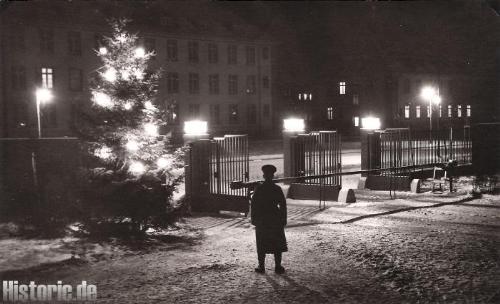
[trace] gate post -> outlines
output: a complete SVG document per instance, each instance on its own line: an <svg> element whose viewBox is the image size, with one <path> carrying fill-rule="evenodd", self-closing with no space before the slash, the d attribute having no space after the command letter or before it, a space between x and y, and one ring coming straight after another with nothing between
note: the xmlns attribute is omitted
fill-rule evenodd
<svg viewBox="0 0 500 304"><path fill-rule="evenodd" d="M380 169L380 133L373 130L361 129L361 170ZM362 175L364 178L370 174L364 173Z"/></svg>
<svg viewBox="0 0 500 304"><path fill-rule="evenodd" d="M295 145L293 145L293 139L297 137L299 133L303 133L305 128L303 119L284 119L283 136L284 160L284 177L290 177L296 173L296 165L294 162L294 155L296 151L293 151Z"/></svg>
<svg viewBox="0 0 500 304"><path fill-rule="evenodd" d="M210 172L209 168L210 154L210 150L211 140L200 140L194 141L189 144L189 150L186 155L185 180L186 196L190 203L192 211L199 211L204 210L203 206L207 201L209 194L209 186Z"/></svg>

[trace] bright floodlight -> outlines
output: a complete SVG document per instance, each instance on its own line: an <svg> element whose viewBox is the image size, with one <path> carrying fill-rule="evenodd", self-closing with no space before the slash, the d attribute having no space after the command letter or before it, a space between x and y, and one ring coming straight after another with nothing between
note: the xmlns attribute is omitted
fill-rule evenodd
<svg viewBox="0 0 500 304"><path fill-rule="evenodd" d="M184 131L186 135L203 135L207 134L208 127L207 126L207 121L193 120L191 121L186 121L184 124Z"/></svg>
<svg viewBox="0 0 500 304"><path fill-rule="evenodd" d="M138 58L143 58L145 56L145 52L144 48L140 47L139 47L135 49L135 57Z"/></svg>
<svg viewBox="0 0 500 304"><path fill-rule="evenodd" d="M129 171L134 174L139 175L145 172L146 168L143 163L142 163L138 161L133 161L135 162L132 162L129 168Z"/></svg>
<svg viewBox="0 0 500 304"><path fill-rule="evenodd" d="M99 53L102 55L106 55L108 52L107 48L105 47L100 47L99 49Z"/></svg>
<svg viewBox="0 0 500 304"><path fill-rule="evenodd" d="M438 95L437 95L432 98L432 102L435 104L440 104L442 100L440 96Z"/></svg>
<svg viewBox="0 0 500 304"><path fill-rule="evenodd" d="M53 96L50 90L45 88L38 88L36 91L36 97L38 101L42 103L49 102L53 97Z"/></svg>
<svg viewBox="0 0 500 304"><path fill-rule="evenodd" d="M432 87L427 86L427 87L422 88L421 95L421 97L427 100L431 100L436 94L436 92L434 88Z"/></svg>
<svg viewBox="0 0 500 304"><path fill-rule="evenodd" d="M373 130L375 130L380 129L381 125L380 119L375 117L365 117L361 119L362 127L362 129Z"/></svg>
<svg viewBox="0 0 500 304"><path fill-rule="evenodd" d="M304 119L294 118L290 118L288 119L284 119L284 131L289 132L302 132L305 130L305 126Z"/></svg>

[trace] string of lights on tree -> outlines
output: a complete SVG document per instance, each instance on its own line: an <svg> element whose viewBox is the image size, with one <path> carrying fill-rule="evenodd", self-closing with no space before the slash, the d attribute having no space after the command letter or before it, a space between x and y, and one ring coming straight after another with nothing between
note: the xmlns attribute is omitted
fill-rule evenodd
<svg viewBox="0 0 500 304"><path fill-rule="evenodd" d="M165 119L165 113L155 105L155 100L161 71L148 71L148 60L156 54L152 52L146 52L144 48L138 45L138 38L136 34L131 34L125 30L126 21L114 21L112 25L113 31L112 36L104 39L104 45L96 52L103 64L89 84L92 97L92 105L87 117L92 123L83 130L91 152L104 166L108 172L120 174L125 173L132 177L139 177L147 174L158 177L167 174L169 168L175 160L175 156L165 153L165 143L159 133Z"/></svg>

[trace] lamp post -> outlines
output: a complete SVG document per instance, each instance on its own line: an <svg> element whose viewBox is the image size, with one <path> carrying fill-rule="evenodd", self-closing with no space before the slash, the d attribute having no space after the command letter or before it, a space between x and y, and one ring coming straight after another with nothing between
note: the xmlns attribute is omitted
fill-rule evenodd
<svg viewBox="0 0 500 304"><path fill-rule="evenodd" d="M40 107L41 103L45 103L50 102L53 97L53 96L50 90L45 88L38 88L35 93L36 97L36 102L37 118L38 134L38 138L42 138L41 126L40 111Z"/></svg>
<svg viewBox="0 0 500 304"><path fill-rule="evenodd" d="M431 87L423 87L421 93L421 97L429 102L429 129L430 141L432 138L432 117L433 111L432 107L433 103L439 105L441 102L441 98L439 95L439 93L435 88Z"/></svg>

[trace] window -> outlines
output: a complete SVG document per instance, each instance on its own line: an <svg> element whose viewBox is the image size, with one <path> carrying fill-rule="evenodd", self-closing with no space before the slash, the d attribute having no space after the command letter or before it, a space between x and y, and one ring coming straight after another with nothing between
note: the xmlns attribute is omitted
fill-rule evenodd
<svg viewBox="0 0 500 304"><path fill-rule="evenodd" d="M270 115L270 105L268 104L264 104L263 107L263 117L268 118Z"/></svg>
<svg viewBox="0 0 500 304"><path fill-rule="evenodd" d="M11 86L13 90L19 90L26 89L26 71L24 66L13 66L12 69L11 82Z"/></svg>
<svg viewBox="0 0 500 304"><path fill-rule="evenodd" d="M69 71L69 89L73 91L82 91L82 70L80 69L74 68L70 68Z"/></svg>
<svg viewBox="0 0 500 304"><path fill-rule="evenodd" d="M238 75L229 75L228 78L228 94L231 95L237 95L238 93Z"/></svg>
<svg viewBox="0 0 500 304"><path fill-rule="evenodd" d="M167 41L167 60L170 61L178 61L178 49L177 40L169 39Z"/></svg>
<svg viewBox="0 0 500 304"><path fill-rule="evenodd" d="M448 117L452 117L452 105L448 105Z"/></svg>
<svg viewBox="0 0 500 304"><path fill-rule="evenodd" d="M421 110L420 106L418 104L416 107L416 118L420 118Z"/></svg>
<svg viewBox="0 0 500 304"><path fill-rule="evenodd" d="M256 76L254 75L248 75L247 78L247 88L246 93L249 94L255 94L256 92Z"/></svg>
<svg viewBox="0 0 500 304"><path fill-rule="evenodd" d="M229 107L229 122L230 124L234 124L238 123L239 118L238 105L236 104L230 104Z"/></svg>
<svg viewBox="0 0 500 304"><path fill-rule="evenodd" d="M353 94L353 105L359 105L359 95L357 94Z"/></svg>
<svg viewBox="0 0 500 304"><path fill-rule="evenodd" d="M196 63L199 62L199 46L198 42L194 41L190 41L189 43L188 41L188 61L192 63Z"/></svg>
<svg viewBox="0 0 500 304"><path fill-rule="evenodd" d="M25 33L23 29L19 28L18 28L14 34L13 32L10 36L10 43L11 49L19 51L25 50Z"/></svg>
<svg viewBox="0 0 500 304"><path fill-rule="evenodd" d="M79 32L72 31L68 32L68 51L70 55L80 56L81 54L81 33Z"/></svg>
<svg viewBox="0 0 500 304"><path fill-rule="evenodd" d="M427 106L427 118L430 118L431 116L431 107L429 106Z"/></svg>
<svg viewBox="0 0 500 304"><path fill-rule="evenodd" d="M52 89L53 87L53 69L51 68L41 68L41 78L42 82L41 84L43 88Z"/></svg>
<svg viewBox="0 0 500 304"><path fill-rule="evenodd" d="M219 94L219 75L217 74L211 74L213 75L209 75L209 93L212 94Z"/></svg>
<svg viewBox="0 0 500 304"><path fill-rule="evenodd" d="M156 40L153 38L145 38L144 40L144 44L146 52L149 53L151 52L156 53ZM157 57L153 56L150 58L154 59Z"/></svg>
<svg viewBox="0 0 500 304"><path fill-rule="evenodd" d="M353 119L354 125L355 127L359 127L359 118L358 116L354 116Z"/></svg>
<svg viewBox="0 0 500 304"><path fill-rule="evenodd" d="M40 51L48 53L52 53L54 50L54 35L52 30L50 29L40 29L39 33L40 37Z"/></svg>
<svg viewBox="0 0 500 304"><path fill-rule="evenodd" d="M342 95L346 94L346 82L339 82L339 94Z"/></svg>
<svg viewBox="0 0 500 304"><path fill-rule="evenodd" d="M189 93L192 94L198 94L199 92L199 74L195 73L189 73Z"/></svg>
<svg viewBox="0 0 500 304"><path fill-rule="evenodd" d="M263 76L262 81L262 87L267 89L268 87L269 89L269 77L267 76Z"/></svg>
<svg viewBox="0 0 500 304"><path fill-rule="evenodd" d="M410 117L410 107L409 105L405 105L404 110L404 117L407 119L411 118Z"/></svg>
<svg viewBox="0 0 500 304"><path fill-rule="evenodd" d="M210 121L215 125L220 125L221 121L220 120L220 105L218 104L211 104L210 107Z"/></svg>
<svg viewBox="0 0 500 304"><path fill-rule="evenodd" d="M168 109L167 122L170 124L178 124L179 122L179 107L177 103L173 103L173 104L168 105Z"/></svg>
<svg viewBox="0 0 500 304"><path fill-rule="evenodd" d="M333 107L328 107L327 110L327 119L329 120L333 120L333 116L334 112L333 111Z"/></svg>
<svg viewBox="0 0 500 304"><path fill-rule="evenodd" d="M217 44L213 43L208 43L208 62L211 63L217 63L218 61L218 48Z"/></svg>
<svg viewBox="0 0 500 304"><path fill-rule="evenodd" d="M439 105L439 110L438 108L439 114L440 119L442 116L442 105Z"/></svg>
<svg viewBox="0 0 500 304"><path fill-rule="evenodd" d="M189 104L188 107L189 117L192 119L199 118L200 112L200 105L198 104Z"/></svg>
<svg viewBox="0 0 500 304"><path fill-rule="evenodd" d="M264 60L268 60L269 58L269 48L267 47L263 47L262 52L262 59Z"/></svg>
<svg viewBox="0 0 500 304"><path fill-rule="evenodd" d="M466 108L466 115L467 117L471 117L471 105L467 105Z"/></svg>
<svg viewBox="0 0 500 304"><path fill-rule="evenodd" d="M232 64L233 65L237 64L237 46L235 45L228 45L228 64Z"/></svg>
<svg viewBox="0 0 500 304"><path fill-rule="evenodd" d="M249 65L255 65L255 47L247 46L246 49L246 64Z"/></svg>
<svg viewBox="0 0 500 304"><path fill-rule="evenodd" d="M179 93L179 77L178 73L174 72L167 74L167 89L168 93Z"/></svg>
<svg viewBox="0 0 500 304"><path fill-rule="evenodd" d="M408 78L404 78L403 81L403 93L408 94L410 93L410 80Z"/></svg>
<svg viewBox="0 0 500 304"><path fill-rule="evenodd" d="M457 105L457 117L462 117L462 109L461 105Z"/></svg>
<svg viewBox="0 0 500 304"><path fill-rule="evenodd" d="M257 121L257 108L255 104L249 104L247 107L247 120L248 124L255 124Z"/></svg>

